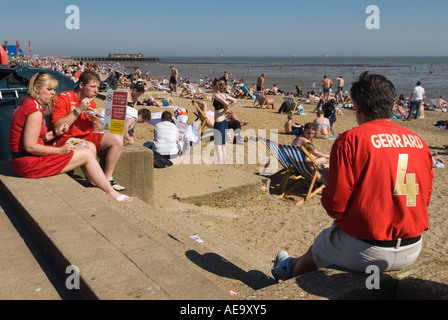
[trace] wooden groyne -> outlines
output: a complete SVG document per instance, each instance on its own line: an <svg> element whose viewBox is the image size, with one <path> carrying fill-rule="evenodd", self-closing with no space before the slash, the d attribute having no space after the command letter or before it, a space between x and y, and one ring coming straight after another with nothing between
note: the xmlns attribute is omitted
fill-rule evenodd
<svg viewBox="0 0 448 320"><path fill-rule="evenodd" d="M122 56L124 57L72 57L71 59L79 61L98 62L123 62L127 61L132 62L158 62L160 58L156 57L126 57Z"/></svg>

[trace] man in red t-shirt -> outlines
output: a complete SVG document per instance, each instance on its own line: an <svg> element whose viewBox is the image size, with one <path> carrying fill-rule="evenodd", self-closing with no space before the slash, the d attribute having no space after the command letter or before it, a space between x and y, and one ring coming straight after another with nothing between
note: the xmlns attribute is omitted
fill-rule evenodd
<svg viewBox="0 0 448 320"><path fill-rule="evenodd" d="M122 151L123 145L123 138L118 134L107 132L101 132L103 128L101 123L98 119L98 113L88 111L97 109L95 102L92 100L96 97L100 83L100 79L98 75L91 71L87 71L82 73L79 79L77 88L72 91L68 91L60 93L53 105L53 112L51 122L56 127L67 122L70 128L63 136L58 139L55 146L60 146L66 143L69 138L77 138L86 140L87 145L95 155L100 152L106 151L104 173L109 180L114 189L118 191L122 191L126 189L115 182L112 176Z"/></svg>
<svg viewBox="0 0 448 320"><path fill-rule="evenodd" d="M321 202L329 215L336 220L333 225L319 234L306 254L298 258L292 258L284 251L278 252L272 270L274 278L284 280L320 268L335 265L355 271L365 272L368 266L376 265L380 271L399 270L405 268L415 262L422 248L422 234L428 227L428 213L427 208L432 194L433 168L432 158L429 148L417 134L390 121L395 97L395 90L393 84L383 76L369 74L365 71L351 89L351 93L359 126L340 135L333 145L330 157L330 172L321 171L326 186L323 190Z"/></svg>

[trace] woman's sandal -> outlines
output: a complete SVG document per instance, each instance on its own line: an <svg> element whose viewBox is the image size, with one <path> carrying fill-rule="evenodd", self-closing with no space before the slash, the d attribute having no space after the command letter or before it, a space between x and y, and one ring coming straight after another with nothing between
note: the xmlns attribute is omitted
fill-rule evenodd
<svg viewBox="0 0 448 320"><path fill-rule="evenodd" d="M129 203L129 202L133 201L133 198L123 194L117 198L115 199L119 202L125 203Z"/></svg>

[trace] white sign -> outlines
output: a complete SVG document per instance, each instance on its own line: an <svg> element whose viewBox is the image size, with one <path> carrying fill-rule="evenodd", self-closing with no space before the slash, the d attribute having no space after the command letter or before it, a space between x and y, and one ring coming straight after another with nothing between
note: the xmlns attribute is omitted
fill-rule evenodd
<svg viewBox="0 0 448 320"><path fill-rule="evenodd" d="M106 131L119 134L124 137L125 131L126 112L127 104L128 93L125 91L118 91L108 90L106 94L106 101L105 106L104 117L103 130Z"/></svg>

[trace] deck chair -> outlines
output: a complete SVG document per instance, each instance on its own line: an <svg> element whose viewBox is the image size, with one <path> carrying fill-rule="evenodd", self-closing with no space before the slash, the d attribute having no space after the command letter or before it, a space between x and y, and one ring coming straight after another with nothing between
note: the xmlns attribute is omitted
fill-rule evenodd
<svg viewBox="0 0 448 320"><path fill-rule="evenodd" d="M169 90L166 88L154 81L151 81L151 84L153 88L157 91L165 91L165 92Z"/></svg>
<svg viewBox="0 0 448 320"><path fill-rule="evenodd" d="M188 84L183 83L182 86L183 89L180 95L180 97L187 98L192 98L194 97L194 93L192 92L191 88L186 85Z"/></svg>
<svg viewBox="0 0 448 320"><path fill-rule="evenodd" d="M442 111L443 111L443 109L441 105L440 105L438 100L433 98L430 98L431 103L431 107L432 106L436 109L438 109Z"/></svg>
<svg viewBox="0 0 448 320"><path fill-rule="evenodd" d="M252 94L249 89L245 86L240 86L239 89L243 91L243 93L242 98L245 99L254 99L256 98L255 95Z"/></svg>
<svg viewBox="0 0 448 320"><path fill-rule="evenodd" d="M284 154L284 153L279 150L277 142L269 140L269 139L259 137L258 139L263 142L266 146L266 147L270 152L278 161L281 165L281 169L274 173L268 176L272 179L278 175L284 172L288 169L289 165L289 163ZM265 169L267 168L270 163L270 161L268 161L264 168Z"/></svg>
<svg viewBox="0 0 448 320"><path fill-rule="evenodd" d="M319 174L317 170L320 166L303 146L299 147L290 145L279 144L278 148L285 158L289 165L280 183L280 197L284 199L287 194L293 194L295 187L292 191L287 190L290 185L298 183L302 185L305 183L310 183L305 197L297 202L296 205L302 204L318 193L325 187L322 183L319 187L316 181ZM313 163L316 169L313 174L311 173L305 158L309 158Z"/></svg>
<svg viewBox="0 0 448 320"><path fill-rule="evenodd" d="M196 112L193 114L195 114L197 118L195 121L199 119L201 122L201 126L199 131L201 138L208 127L208 129L213 129L213 125L210 121L207 116L201 108L193 101L192 103L196 108Z"/></svg>
<svg viewBox="0 0 448 320"><path fill-rule="evenodd" d="M346 97L343 103L344 106L351 107L353 106L353 101L350 94L346 91L346 93L345 91Z"/></svg>
<svg viewBox="0 0 448 320"><path fill-rule="evenodd" d="M253 104L253 108L261 108L261 109L265 107L267 108L270 106L271 106L273 110L274 106L273 103L269 105L268 104L267 98L264 92L260 91L257 91L255 94L255 99Z"/></svg>
<svg viewBox="0 0 448 320"><path fill-rule="evenodd" d="M193 98L199 99L197 98L202 99L206 99L207 97L207 93L203 91L195 84L190 84L190 86L191 86L196 90L195 97Z"/></svg>
<svg viewBox="0 0 448 320"><path fill-rule="evenodd" d="M284 101L286 105L287 110L291 110L292 114L304 114L303 108L300 104L295 101L294 101L293 97L284 97Z"/></svg>
<svg viewBox="0 0 448 320"><path fill-rule="evenodd" d="M183 88L182 93L181 91L180 97L195 99L203 99L206 97L206 93L201 91L192 84L182 84Z"/></svg>

